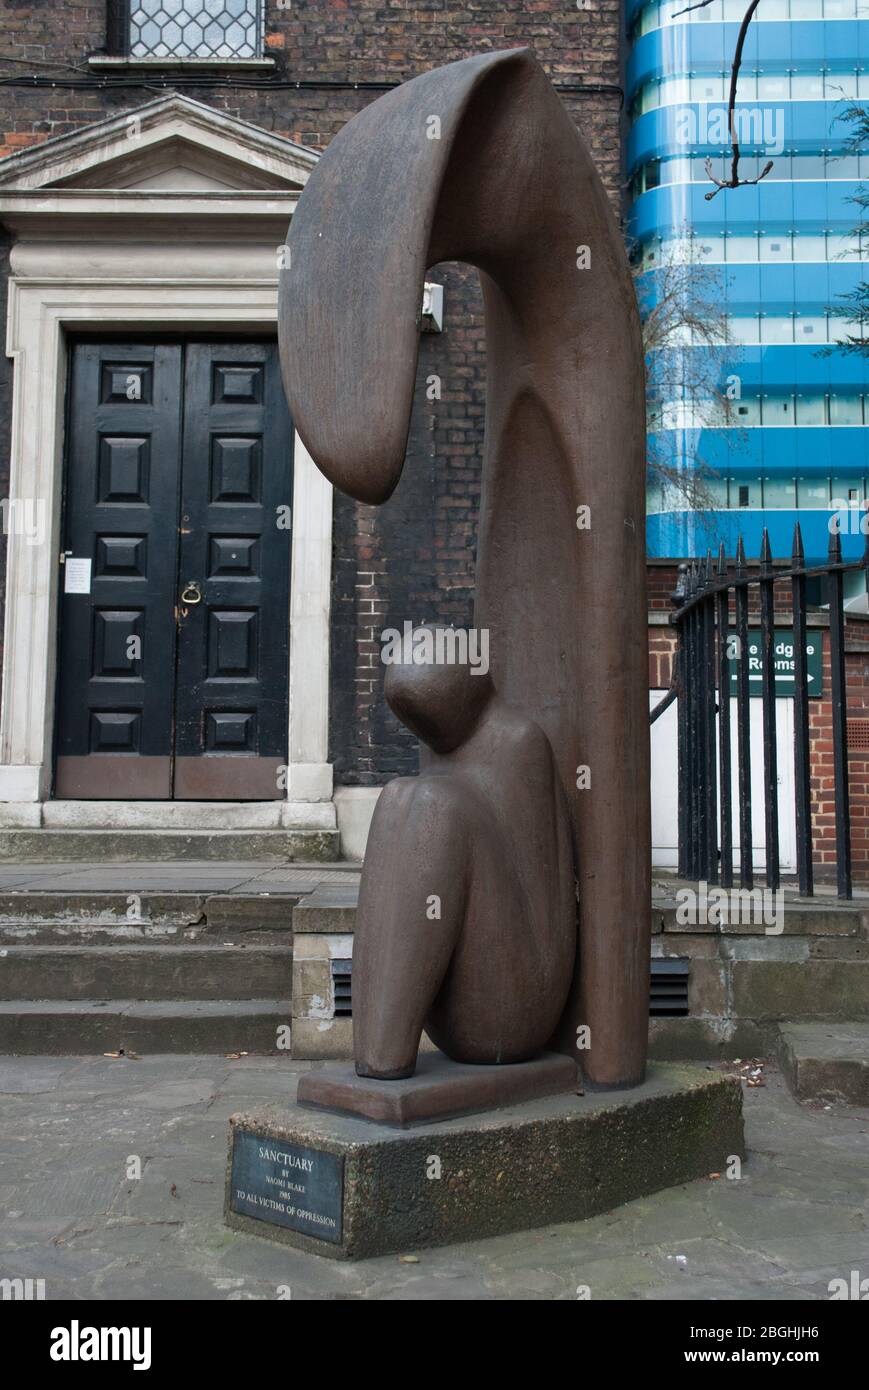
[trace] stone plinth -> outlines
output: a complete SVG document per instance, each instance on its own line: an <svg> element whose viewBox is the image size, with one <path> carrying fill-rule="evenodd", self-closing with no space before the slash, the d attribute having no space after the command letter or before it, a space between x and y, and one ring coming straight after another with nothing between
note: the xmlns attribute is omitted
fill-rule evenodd
<svg viewBox="0 0 869 1390"><path fill-rule="evenodd" d="M354 1065L329 1066L301 1076L296 1099L299 1105L350 1115L391 1126L405 1127L514 1105L555 1094L576 1092L580 1084L576 1064L563 1054L543 1053L527 1062L501 1066L466 1065L449 1060L441 1051L419 1054L414 1076L398 1080L381 1080L357 1076Z"/></svg>
<svg viewBox="0 0 869 1390"><path fill-rule="evenodd" d="M403 1129L298 1106L257 1109L231 1117L225 1215L230 1227L334 1258L361 1258L474 1239L589 1217L660 1189L723 1171L730 1156L744 1156L741 1091L739 1081L692 1065L656 1063L642 1086L629 1091L551 1096L476 1115Z"/></svg>

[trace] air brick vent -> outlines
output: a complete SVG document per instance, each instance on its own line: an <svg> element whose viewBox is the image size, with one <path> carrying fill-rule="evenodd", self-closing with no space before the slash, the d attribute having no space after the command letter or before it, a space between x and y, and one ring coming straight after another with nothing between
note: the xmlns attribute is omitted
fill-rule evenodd
<svg viewBox="0 0 869 1390"><path fill-rule="evenodd" d="M352 959L332 959L331 964L331 971L333 987L334 1009L334 1017L352 1017Z"/></svg>
<svg viewBox="0 0 869 1390"><path fill-rule="evenodd" d="M654 958L651 962L651 977L649 1013L651 1017L675 1017L689 1015L688 993L689 973L689 958Z"/></svg>

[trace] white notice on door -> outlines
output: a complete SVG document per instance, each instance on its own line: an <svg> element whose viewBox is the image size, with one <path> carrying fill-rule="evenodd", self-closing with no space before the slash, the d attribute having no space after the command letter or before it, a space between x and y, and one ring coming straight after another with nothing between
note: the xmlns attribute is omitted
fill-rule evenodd
<svg viewBox="0 0 869 1390"><path fill-rule="evenodd" d="M91 590L91 559L68 556L65 563L65 572L64 593L69 594L89 594Z"/></svg>

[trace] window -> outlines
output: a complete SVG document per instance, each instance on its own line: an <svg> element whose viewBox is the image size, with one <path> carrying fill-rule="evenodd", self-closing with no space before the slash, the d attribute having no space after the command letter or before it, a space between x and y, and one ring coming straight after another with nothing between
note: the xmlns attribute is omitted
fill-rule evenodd
<svg viewBox="0 0 869 1390"><path fill-rule="evenodd" d="M758 258L758 239L756 235L745 236L741 235L728 235L726 241L726 256L728 262L756 262Z"/></svg>
<svg viewBox="0 0 869 1390"><path fill-rule="evenodd" d="M723 262L725 257L725 239L723 235L700 235L695 237L694 247L697 263Z"/></svg>
<svg viewBox="0 0 869 1390"><path fill-rule="evenodd" d="M858 394L832 394L829 401L830 421L831 425L842 425L846 426L863 425L863 406L862 397Z"/></svg>
<svg viewBox="0 0 869 1390"><path fill-rule="evenodd" d="M796 403L796 422L799 427L818 426L824 426L827 422L826 398L822 396L808 396L798 395Z"/></svg>
<svg viewBox="0 0 869 1390"><path fill-rule="evenodd" d="M659 8L657 3L653 3L645 6L641 12L638 27L638 37L650 32L659 26Z"/></svg>
<svg viewBox="0 0 869 1390"><path fill-rule="evenodd" d="M814 180L820 180L825 178L825 160L823 155L819 154L811 155L793 155L792 160L792 178L799 180L805 179Z"/></svg>
<svg viewBox="0 0 869 1390"><path fill-rule="evenodd" d="M764 426L780 428L793 426L795 422L793 400L791 395L767 395L762 398L762 422Z"/></svg>
<svg viewBox="0 0 869 1390"><path fill-rule="evenodd" d="M795 492L795 479L791 477L768 477L763 480L763 505L767 508L789 509L796 505Z"/></svg>
<svg viewBox="0 0 869 1390"><path fill-rule="evenodd" d="M819 73L791 73L791 100L824 100L824 77Z"/></svg>
<svg viewBox="0 0 869 1390"><path fill-rule="evenodd" d="M823 343L827 342L828 330L826 315L802 315L798 314L795 319L795 327L794 338L796 342L810 341Z"/></svg>
<svg viewBox="0 0 869 1390"><path fill-rule="evenodd" d="M792 258L791 247L791 237L789 231L770 235L761 235L759 241L760 260L765 262L770 261L788 261Z"/></svg>
<svg viewBox="0 0 869 1390"><path fill-rule="evenodd" d="M737 508L747 508L759 506L761 492L760 479L756 478L744 483L740 481L731 491L731 498L736 492L735 500Z"/></svg>
<svg viewBox="0 0 869 1390"><path fill-rule="evenodd" d="M789 99L790 93L790 83L788 74L759 74L757 85L757 98L761 100L780 101Z"/></svg>
<svg viewBox="0 0 869 1390"><path fill-rule="evenodd" d="M196 59L254 59L261 56L261 45L263 0L114 0L114 14L109 28L117 47L130 59L162 59L173 60Z"/></svg>
<svg viewBox="0 0 869 1390"><path fill-rule="evenodd" d="M768 315L762 314L760 321L760 342L765 343L792 343L794 339L794 321L792 315Z"/></svg>
<svg viewBox="0 0 869 1390"><path fill-rule="evenodd" d="M798 505L802 508L828 508L830 501L830 483L827 477L808 476L798 478L797 485Z"/></svg>
<svg viewBox="0 0 869 1390"><path fill-rule="evenodd" d="M793 245L793 261L824 261L826 257L826 240L823 234L818 235L799 233L794 236Z"/></svg>
<svg viewBox="0 0 869 1390"><path fill-rule="evenodd" d="M692 102L720 102L725 100L725 85L724 78L719 75L705 75L701 76L692 76L690 80L690 97Z"/></svg>
<svg viewBox="0 0 869 1390"><path fill-rule="evenodd" d="M858 97L858 81L856 72L835 71L826 73L824 79L824 95L827 100L837 100Z"/></svg>

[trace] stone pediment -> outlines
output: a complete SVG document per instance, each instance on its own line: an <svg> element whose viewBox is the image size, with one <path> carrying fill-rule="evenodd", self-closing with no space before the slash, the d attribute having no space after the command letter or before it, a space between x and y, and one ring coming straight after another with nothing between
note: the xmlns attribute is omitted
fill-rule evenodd
<svg viewBox="0 0 869 1390"><path fill-rule="evenodd" d="M55 193L63 200L93 192L158 198L163 195L283 194L295 201L317 159L317 152L178 94L163 97L66 135L59 136L0 161L0 201L10 194Z"/></svg>

